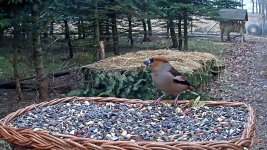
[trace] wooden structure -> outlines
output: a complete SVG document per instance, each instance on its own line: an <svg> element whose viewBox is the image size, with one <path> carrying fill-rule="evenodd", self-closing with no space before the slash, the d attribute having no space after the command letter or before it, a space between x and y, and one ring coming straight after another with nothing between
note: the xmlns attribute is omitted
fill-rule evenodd
<svg viewBox="0 0 267 150"><path fill-rule="evenodd" d="M230 41L230 34L231 32L235 32L240 33L241 37L241 42L245 41L244 34L245 28L245 24L247 20L248 22L248 14L246 9L221 9L219 10L220 18L220 29L221 41L223 41L223 35L226 34L227 36L227 40Z"/></svg>

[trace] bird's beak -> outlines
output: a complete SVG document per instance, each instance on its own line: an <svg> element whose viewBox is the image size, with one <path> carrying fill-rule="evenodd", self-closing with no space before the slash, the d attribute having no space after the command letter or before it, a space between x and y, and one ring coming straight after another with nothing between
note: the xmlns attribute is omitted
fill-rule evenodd
<svg viewBox="0 0 267 150"><path fill-rule="evenodd" d="M147 66L145 67L149 67L151 65L151 61L148 57L147 59L145 59L143 63Z"/></svg>

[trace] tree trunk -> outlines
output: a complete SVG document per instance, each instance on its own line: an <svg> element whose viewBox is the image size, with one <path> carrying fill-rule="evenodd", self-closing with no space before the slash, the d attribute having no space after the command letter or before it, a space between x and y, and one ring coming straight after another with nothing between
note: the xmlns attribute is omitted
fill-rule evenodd
<svg viewBox="0 0 267 150"><path fill-rule="evenodd" d="M256 10L256 13L258 13L258 0L254 0L257 2L255 2L256 4L256 8L255 6Z"/></svg>
<svg viewBox="0 0 267 150"><path fill-rule="evenodd" d="M151 36L152 36L152 31L151 20L149 19L147 19L148 31L148 35Z"/></svg>
<svg viewBox="0 0 267 150"><path fill-rule="evenodd" d="M169 24L171 36L172 42L173 43L172 48L178 48L178 43L175 31L173 19L169 19Z"/></svg>
<svg viewBox="0 0 267 150"><path fill-rule="evenodd" d="M81 17L79 17L78 24L78 39L81 39L82 37L82 32L81 21Z"/></svg>
<svg viewBox="0 0 267 150"><path fill-rule="evenodd" d="M169 38L170 30L169 25L169 21L168 20L166 21L167 25L167 38Z"/></svg>
<svg viewBox="0 0 267 150"><path fill-rule="evenodd" d="M66 20L64 20L65 30L65 40L67 41L69 50L69 58L72 59L73 57L73 47L71 42L69 29L68 25L68 21Z"/></svg>
<svg viewBox="0 0 267 150"><path fill-rule="evenodd" d="M98 9L97 6L98 8L97 4L97 0L94 0L94 10L95 8L94 13L94 43L95 47L96 57L99 62L100 58L100 50L99 43L100 39L99 24L98 10L96 9Z"/></svg>
<svg viewBox="0 0 267 150"><path fill-rule="evenodd" d="M18 71L18 65L17 67L18 63L18 56L17 52L18 54L18 50L19 49L15 48L13 53L13 70L16 88L16 97L18 100L22 100L23 98L21 88L19 79L20 79Z"/></svg>
<svg viewBox="0 0 267 150"><path fill-rule="evenodd" d="M193 18L190 22L190 32L192 35L193 31Z"/></svg>
<svg viewBox="0 0 267 150"><path fill-rule="evenodd" d="M261 11L264 16L265 14L265 3L263 1L261 4Z"/></svg>
<svg viewBox="0 0 267 150"><path fill-rule="evenodd" d="M255 5L254 2L255 4L254 0L252 0L252 14L256 13L255 12Z"/></svg>
<svg viewBox="0 0 267 150"><path fill-rule="evenodd" d="M39 95L40 99L44 100L49 98L48 91L48 86L47 77L44 72L43 66L42 53L41 43L40 39L39 22L39 8L38 4L34 3L32 7L32 27L33 25L32 32L32 40L34 57L35 65L35 69L37 77L37 82Z"/></svg>
<svg viewBox="0 0 267 150"><path fill-rule="evenodd" d="M16 26L14 26L13 37L13 71L15 83L16 89L16 97L18 100L22 100L23 96L22 95L20 81L20 79L18 71L18 48L17 44L20 43L20 35L19 31L18 31Z"/></svg>
<svg viewBox="0 0 267 150"><path fill-rule="evenodd" d="M116 13L112 13L114 14L111 14L112 31L113 45L114 56L115 55L119 55L120 53L118 46L118 37L117 28Z"/></svg>
<svg viewBox="0 0 267 150"><path fill-rule="evenodd" d="M262 6L260 5L262 5L261 2L262 1L258 1L259 12L261 15L262 11Z"/></svg>
<svg viewBox="0 0 267 150"><path fill-rule="evenodd" d="M4 29L0 29L0 47L3 46L3 41L4 33Z"/></svg>
<svg viewBox="0 0 267 150"><path fill-rule="evenodd" d="M100 22L99 23L99 40L102 41L105 39L104 32L104 26L102 24L104 23Z"/></svg>
<svg viewBox="0 0 267 150"><path fill-rule="evenodd" d="M49 32L51 33L49 33L51 37L53 35L54 29L54 22L56 21L52 20L50 23L50 31Z"/></svg>
<svg viewBox="0 0 267 150"><path fill-rule="evenodd" d="M110 24L109 19L109 17L106 21L105 32L105 37L106 41L110 41L110 29L109 22Z"/></svg>
<svg viewBox="0 0 267 150"><path fill-rule="evenodd" d="M187 12L184 12L184 50L187 51L188 49L188 34L187 27L188 17Z"/></svg>
<svg viewBox="0 0 267 150"><path fill-rule="evenodd" d="M52 36L53 36L54 30L54 22L56 21L52 20L50 23L49 35ZM48 54L52 54L52 43L53 39L51 38L52 37L48 38L49 45L48 48L48 52L51 52Z"/></svg>
<svg viewBox="0 0 267 150"><path fill-rule="evenodd" d="M84 39L86 35L85 34L84 22L82 18L81 23L81 28L82 32L81 30L82 34L82 39Z"/></svg>
<svg viewBox="0 0 267 150"><path fill-rule="evenodd" d="M132 48L133 46L134 42L133 44L132 30L132 18L130 14L128 17L128 37L130 41L131 45Z"/></svg>
<svg viewBox="0 0 267 150"><path fill-rule="evenodd" d="M104 41L99 41L99 45L97 55L98 53L97 60L101 60L105 59L105 48Z"/></svg>
<svg viewBox="0 0 267 150"><path fill-rule="evenodd" d="M183 37L182 36L182 20L183 19L179 18L178 27L178 43L179 41L178 48L180 50L182 50Z"/></svg>
<svg viewBox="0 0 267 150"><path fill-rule="evenodd" d="M148 40L148 34L145 20L146 19L142 19L143 29L144 38L143 36L143 42L147 42Z"/></svg>

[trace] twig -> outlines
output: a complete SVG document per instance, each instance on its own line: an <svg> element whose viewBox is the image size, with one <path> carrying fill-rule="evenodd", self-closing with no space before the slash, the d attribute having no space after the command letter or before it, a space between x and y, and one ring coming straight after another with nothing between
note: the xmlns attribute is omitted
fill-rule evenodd
<svg viewBox="0 0 267 150"><path fill-rule="evenodd" d="M54 41L49 44L48 48L50 48L59 38L58 36Z"/></svg>

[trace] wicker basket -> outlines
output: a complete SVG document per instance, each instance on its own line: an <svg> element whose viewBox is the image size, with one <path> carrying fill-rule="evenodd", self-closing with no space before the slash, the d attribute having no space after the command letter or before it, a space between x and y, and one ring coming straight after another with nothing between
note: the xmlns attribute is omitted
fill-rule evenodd
<svg viewBox="0 0 267 150"><path fill-rule="evenodd" d="M8 126L12 120L16 117L22 114L37 108L47 106L73 101L94 101L100 103L106 102L123 103L150 103L150 101L143 101L136 99L133 100L109 97L105 98L101 97L69 97L67 98L57 99L47 102L43 102L39 104L35 104L18 110L8 115L4 118L0 120L0 138L10 143L22 146L29 146L33 147L37 149L48 149L57 150L61 149L68 150L66 149L79 150L155 150L189 150L214 150L223 149L242 150L245 148L250 148L254 145L255 129L256 131L255 118L254 113L251 107L245 104L240 102L236 102L214 101L207 102L206 106L221 106L242 107L246 107L249 112L248 117L248 121L245 129L243 132L242 137L228 141L218 141L196 142L151 142L147 141L143 142L117 141L112 141L96 140L87 138L83 138L74 136L50 133L42 131L35 131L28 129L21 129ZM189 101L180 101L181 104L185 104Z"/></svg>

